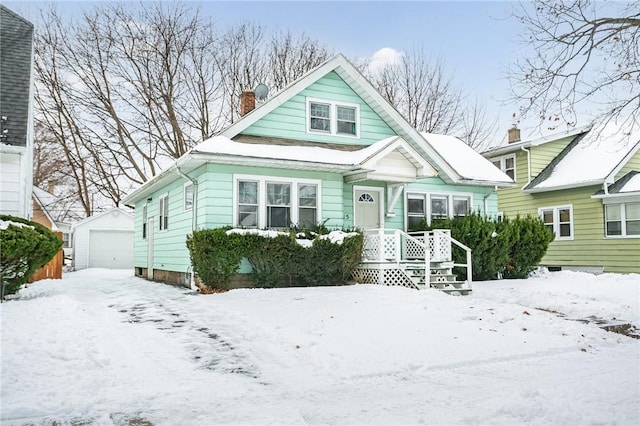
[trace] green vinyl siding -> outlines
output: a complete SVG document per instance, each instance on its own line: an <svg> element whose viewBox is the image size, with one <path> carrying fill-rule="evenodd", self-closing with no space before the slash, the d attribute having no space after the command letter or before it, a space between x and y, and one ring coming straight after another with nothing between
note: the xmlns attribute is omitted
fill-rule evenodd
<svg viewBox="0 0 640 426"><path fill-rule="evenodd" d="M541 265L548 266L581 267L587 266L604 267L604 272L640 272L640 238L606 238L604 234L604 210L601 200L591 198L592 194L599 190L600 186L593 186L541 193L529 194L520 192L519 196L511 189L499 190L499 207L507 217L511 217L529 215L538 216L538 208L571 205L573 209L573 224L574 236L572 240L555 241L551 243L545 256L542 260ZM505 193L510 193L508 198Z"/></svg>
<svg viewBox="0 0 640 426"><path fill-rule="evenodd" d="M632 157L623 167L616 175L615 178L617 180L621 178L629 172L632 171L640 171L640 151L637 151Z"/></svg>
<svg viewBox="0 0 640 426"><path fill-rule="evenodd" d="M571 141L575 139L576 136L571 136L530 148L531 156L531 179L533 179L565 148L566 148ZM527 153L523 151L518 153L519 158L518 161L523 157L524 161L523 162L525 174L525 178L524 183L526 183L527 158L526 157ZM522 181L518 180L519 185Z"/></svg>
<svg viewBox="0 0 640 426"><path fill-rule="evenodd" d="M244 130L243 134L259 136L339 144L360 145L366 146L396 134L362 99L351 87L340 78L336 72L331 72L326 75ZM351 104L358 104L360 108L360 131L359 138L334 135L323 135L307 133L306 112L306 97Z"/></svg>

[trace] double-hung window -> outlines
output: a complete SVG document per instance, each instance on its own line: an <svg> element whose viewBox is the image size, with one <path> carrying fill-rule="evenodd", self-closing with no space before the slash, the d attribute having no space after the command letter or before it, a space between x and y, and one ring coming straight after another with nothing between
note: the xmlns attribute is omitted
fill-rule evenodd
<svg viewBox="0 0 640 426"><path fill-rule="evenodd" d="M307 132L312 133L320 133L332 135L346 136L355 137L359 137L359 105L319 99L307 98Z"/></svg>
<svg viewBox="0 0 640 426"><path fill-rule="evenodd" d="M426 221L426 202L427 194L409 194L407 200L407 228L409 231L414 230L419 228L424 221Z"/></svg>
<svg viewBox="0 0 640 426"><path fill-rule="evenodd" d="M431 220L438 219L445 219L449 217L448 198L447 196L435 195L431 195Z"/></svg>
<svg viewBox="0 0 640 426"><path fill-rule="evenodd" d="M239 176L235 176L236 188L234 193L235 225L245 227L270 228L285 228L295 225L302 227L309 227L318 223L321 214L319 201L320 187L320 181L308 179L292 179L258 176Z"/></svg>
<svg viewBox="0 0 640 426"><path fill-rule="evenodd" d="M168 230L168 195L165 195L160 198L159 203L159 231Z"/></svg>
<svg viewBox="0 0 640 426"><path fill-rule="evenodd" d="M555 240L573 240L574 237L573 232L573 217L572 206L558 206L541 208L538 210L540 218L542 219L545 225L555 236Z"/></svg>
<svg viewBox="0 0 640 426"><path fill-rule="evenodd" d="M605 233L607 237L640 237L640 203L622 203L620 204L609 204L605 205Z"/></svg>
<svg viewBox="0 0 640 426"><path fill-rule="evenodd" d="M317 224L317 185L313 184L298 184L298 226L303 227L309 227Z"/></svg>
<svg viewBox="0 0 640 426"><path fill-rule="evenodd" d="M289 227L291 223L291 183L273 183L269 182L266 184L267 196L267 227L272 228L282 228Z"/></svg>
<svg viewBox="0 0 640 426"><path fill-rule="evenodd" d="M493 158L490 161L499 169L516 182L515 159L515 154L511 154L506 156Z"/></svg>
<svg viewBox="0 0 640 426"><path fill-rule="evenodd" d="M453 203L453 216L455 217L466 216L470 211L470 197L462 196L453 196L452 205Z"/></svg>
<svg viewBox="0 0 640 426"><path fill-rule="evenodd" d="M184 209L185 211L190 210L193 208L194 196L194 186L192 182L187 182L184 186L183 194L184 204Z"/></svg>
<svg viewBox="0 0 640 426"><path fill-rule="evenodd" d="M259 182L252 180L239 180L237 186L237 225L244 227L257 227L259 223L259 199L258 190Z"/></svg>

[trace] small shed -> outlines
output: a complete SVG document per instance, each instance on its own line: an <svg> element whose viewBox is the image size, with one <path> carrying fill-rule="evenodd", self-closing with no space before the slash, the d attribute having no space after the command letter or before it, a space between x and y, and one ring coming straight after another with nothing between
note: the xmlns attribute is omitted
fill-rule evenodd
<svg viewBox="0 0 640 426"><path fill-rule="evenodd" d="M73 269L78 270L88 268L98 268L121 269L134 268L134 218L132 213L120 208L113 209L91 216L71 226L73 254Z"/></svg>

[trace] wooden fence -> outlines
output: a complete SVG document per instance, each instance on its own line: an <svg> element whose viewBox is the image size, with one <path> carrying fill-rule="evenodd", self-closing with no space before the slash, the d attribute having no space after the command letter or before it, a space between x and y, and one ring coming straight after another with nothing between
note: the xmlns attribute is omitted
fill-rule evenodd
<svg viewBox="0 0 640 426"><path fill-rule="evenodd" d="M51 261L41 268L39 269L30 277L29 282L31 283L39 280L46 279L61 279L64 260L64 255L62 247L57 254L51 259ZM54 232L60 239L64 238L62 233L63 232L55 231Z"/></svg>

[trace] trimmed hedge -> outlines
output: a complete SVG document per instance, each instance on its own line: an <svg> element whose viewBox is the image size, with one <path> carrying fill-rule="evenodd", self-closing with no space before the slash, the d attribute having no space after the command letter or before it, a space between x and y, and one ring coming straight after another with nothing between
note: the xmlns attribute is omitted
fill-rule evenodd
<svg viewBox="0 0 640 426"><path fill-rule="evenodd" d="M251 277L255 286L264 288L277 287L335 285L344 284L360 261L362 252L363 236L359 234L345 238L340 245L315 232L294 230L271 237L267 237L254 233L227 233L230 227L195 231L186 239L194 269L203 283L211 288L228 289L231 278L237 273L243 258L248 260L252 268ZM295 239L309 240L309 247L303 247ZM315 227L314 231L329 232L322 227Z"/></svg>
<svg viewBox="0 0 640 426"><path fill-rule="evenodd" d="M16 293L23 284L27 283L29 278L35 271L48 263L60 249L63 243L61 239L48 229L37 223L17 217L6 215L0 215L1 221L23 224L24 226L9 224L6 229L0 229L0 240L1 244L0 257L0 278L2 285L2 296Z"/></svg>

